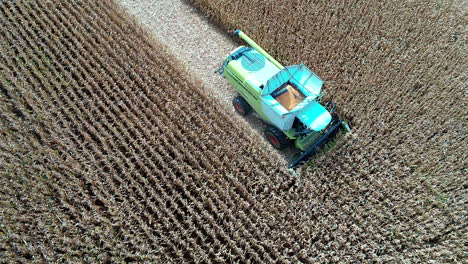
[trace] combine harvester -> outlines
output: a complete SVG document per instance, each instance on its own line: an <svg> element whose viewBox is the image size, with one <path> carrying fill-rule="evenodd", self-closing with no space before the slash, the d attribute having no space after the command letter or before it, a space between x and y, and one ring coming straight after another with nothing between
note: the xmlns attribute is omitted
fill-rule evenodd
<svg viewBox="0 0 468 264"><path fill-rule="evenodd" d="M244 33L237 29L233 35L238 36L250 45L250 47L241 46L230 53L221 67L217 72L227 79L236 89L240 95L233 99L234 108L239 114L245 116L255 110L259 117L268 124L265 133L266 139L277 149L283 149L292 141L300 153L289 162L289 168L294 168L302 161L316 153L322 146L330 141L342 127L349 131L348 125L334 116L334 103L328 103L325 107L320 104L321 90L324 83L321 79L304 65L295 65L284 67Z"/></svg>

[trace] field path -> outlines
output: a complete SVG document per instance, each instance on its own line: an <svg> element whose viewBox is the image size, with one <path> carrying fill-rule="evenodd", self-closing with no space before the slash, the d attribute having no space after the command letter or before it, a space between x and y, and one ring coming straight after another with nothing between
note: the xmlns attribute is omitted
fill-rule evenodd
<svg viewBox="0 0 468 264"><path fill-rule="evenodd" d="M220 103L224 105L226 109L234 113L231 103L232 98L236 95L235 89L223 78L219 74L215 74L214 71L219 68L223 60L229 52L239 46L230 39L228 35L211 25L195 8L189 5L182 0L119 0L120 4L130 14L136 17L139 22L163 44L168 47L170 52L179 60L194 77L202 81L205 87L211 95L218 99ZM253 128L252 133L263 134L263 123L252 114L246 119L251 126L245 126ZM280 159L288 160L295 152L293 147L281 152L275 150L264 140L265 147L270 148L275 155Z"/></svg>

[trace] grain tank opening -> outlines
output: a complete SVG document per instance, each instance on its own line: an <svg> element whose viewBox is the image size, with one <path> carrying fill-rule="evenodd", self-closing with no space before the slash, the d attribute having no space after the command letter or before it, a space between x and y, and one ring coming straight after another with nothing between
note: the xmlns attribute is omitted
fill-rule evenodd
<svg viewBox="0 0 468 264"><path fill-rule="evenodd" d="M286 83L273 92L272 95L287 111L291 111L293 109L300 103L305 99L305 95L292 84L290 83Z"/></svg>

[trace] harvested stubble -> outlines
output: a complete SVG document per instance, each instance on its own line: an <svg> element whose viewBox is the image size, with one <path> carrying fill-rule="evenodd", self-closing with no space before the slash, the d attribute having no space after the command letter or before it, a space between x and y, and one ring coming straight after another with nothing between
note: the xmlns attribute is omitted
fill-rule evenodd
<svg viewBox="0 0 468 264"><path fill-rule="evenodd" d="M300 252L314 260L352 262L364 260L426 262L433 261L439 263L465 258L467 250L467 151L466 64L466 10L460 1L273 1L229 1L190 0L193 4L225 30L242 29L286 65L304 63L312 68L326 81L327 96L337 103L339 113L352 124L355 134L336 143L336 148L314 161L313 166L304 169L302 176L305 188L289 201L296 210L289 232L294 235L284 244L292 248L292 252Z"/></svg>

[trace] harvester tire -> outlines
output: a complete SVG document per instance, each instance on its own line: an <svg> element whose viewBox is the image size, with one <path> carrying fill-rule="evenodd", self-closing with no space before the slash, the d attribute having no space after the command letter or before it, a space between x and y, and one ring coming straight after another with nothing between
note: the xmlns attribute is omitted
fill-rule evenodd
<svg viewBox="0 0 468 264"><path fill-rule="evenodd" d="M265 136L268 141L275 148L280 150L285 148L288 144L288 140L284 133L275 127L273 126L268 126L265 130Z"/></svg>
<svg viewBox="0 0 468 264"><path fill-rule="evenodd" d="M243 116L245 116L251 113L252 111L252 107L248 104L246 100L240 96L236 96L232 101L232 103L236 112Z"/></svg>

